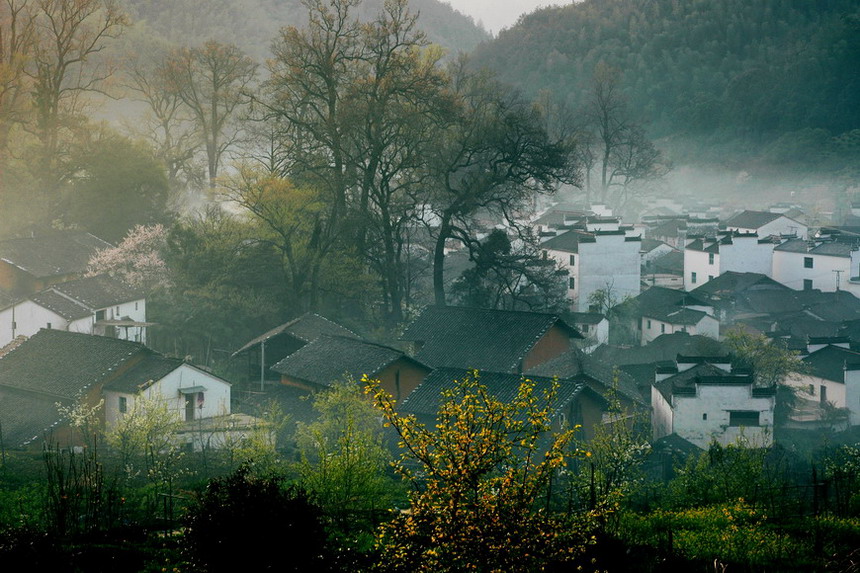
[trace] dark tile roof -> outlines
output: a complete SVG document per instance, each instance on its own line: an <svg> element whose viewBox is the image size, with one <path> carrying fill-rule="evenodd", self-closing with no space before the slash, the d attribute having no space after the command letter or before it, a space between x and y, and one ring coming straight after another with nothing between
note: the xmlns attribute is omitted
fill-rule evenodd
<svg viewBox="0 0 860 573"><path fill-rule="evenodd" d="M703 362L675 375L666 378L655 383L654 387L671 403L671 395L676 394L688 395L695 392L695 384L720 379L730 380L739 383L752 384L752 378L746 375L738 376L729 374L724 370L707 362Z"/></svg>
<svg viewBox="0 0 860 573"><path fill-rule="evenodd" d="M655 239L647 238L643 238L641 246L641 253L648 253L664 245L671 248L670 246L663 241Z"/></svg>
<svg viewBox="0 0 860 573"><path fill-rule="evenodd" d="M403 402L399 409L405 412L425 416L432 416L436 414L441 403L442 391L456 389L456 382L470 375L466 369L438 368L431 372L422 382ZM522 381L525 378L535 383L536 395L540 397L543 392L549 391L554 383L554 378L485 371L480 371L477 376L481 384L485 386L492 397L504 403L509 403L515 399ZM582 384L567 380L558 380L558 389L554 400L549 406L552 413L557 414L575 398L584 388Z"/></svg>
<svg viewBox="0 0 860 573"><path fill-rule="evenodd" d="M400 350L359 340L354 338L323 335L272 366L272 370L285 376L323 386L329 386L347 376L359 381L364 374L372 377L397 360L404 359L420 365L418 361L411 359Z"/></svg>
<svg viewBox="0 0 860 573"><path fill-rule="evenodd" d="M686 308L681 308L654 307L650 309L643 310L643 316L651 318L674 325L679 325L690 326L698 324L701 320L707 316L707 312Z"/></svg>
<svg viewBox="0 0 860 573"><path fill-rule="evenodd" d="M50 430L60 422L61 416L58 410L57 403L67 407L72 405L73 401L47 396L18 391L0 386L0 422L2 422L3 438L6 447L19 448L44 437L48 437Z"/></svg>
<svg viewBox="0 0 860 573"><path fill-rule="evenodd" d="M758 211L746 210L728 219L725 223L727 227L732 227L748 229L756 229L781 217L781 214L764 211Z"/></svg>
<svg viewBox="0 0 860 573"><path fill-rule="evenodd" d="M683 275L684 263L684 256L682 251L673 250L655 258L651 263L650 268L651 272L673 274Z"/></svg>
<svg viewBox="0 0 860 573"><path fill-rule="evenodd" d="M541 244L541 248L572 253L578 253L579 244L582 242L597 242L593 234L577 230L570 230L549 239Z"/></svg>
<svg viewBox="0 0 860 573"><path fill-rule="evenodd" d="M74 399L94 384L98 383L136 354L149 351L141 344L107 337L43 329L12 351L0 358L0 386L66 399Z"/></svg>
<svg viewBox="0 0 860 573"><path fill-rule="evenodd" d="M281 335L293 337L305 343L311 342L323 335L361 338L348 329L316 313L307 313L299 317L276 327L246 343L232 355L239 354L274 337Z"/></svg>
<svg viewBox="0 0 860 573"><path fill-rule="evenodd" d="M642 402L643 397L634 379L621 370L617 371L607 364L577 349L573 349L547 362L528 370L527 375L551 377L555 376L560 378L582 382L598 394L604 396L611 387L617 376L618 390L622 395L635 402Z"/></svg>
<svg viewBox="0 0 860 573"><path fill-rule="evenodd" d="M106 275L99 275L65 282L54 285L50 289L68 297L93 310L104 309L112 306L145 298L144 294L119 280Z"/></svg>
<svg viewBox="0 0 860 573"><path fill-rule="evenodd" d="M70 321L89 316L93 314L92 310L58 293L51 288L31 296L29 299L38 305L51 311Z"/></svg>
<svg viewBox="0 0 860 573"><path fill-rule="evenodd" d="M695 239L685 246L686 250L714 253L719 253L719 241L715 241L710 239Z"/></svg>
<svg viewBox="0 0 860 573"><path fill-rule="evenodd" d="M790 239L775 247L774 250L783 252L806 253L809 251L809 244L806 240L800 239Z"/></svg>
<svg viewBox="0 0 860 573"><path fill-rule="evenodd" d="M860 363L860 353L844 348L832 345L828 345L806 356L802 360L810 367L810 373L816 376L829 380L841 383L844 383L844 369L847 364L855 364Z"/></svg>
<svg viewBox="0 0 860 573"><path fill-rule="evenodd" d="M606 319L606 318L603 314L595 312L570 312L564 313L563 317L571 324L582 324L595 325Z"/></svg>
<svg viewBox="0 0 860 573"><path fill-rule="evenodd" d="M77 231L63 231L27 238L10 239L0 242L0 259L36 277L46 277L85 272L90 258L99 250L111 247L110 244L88 233Z"/></svg>
<svg viewBox="0 0 860 573"><path fill-rule="evenodd" d="M678 354L687 355L722 356L727 353L724 345L720 342L709 337L681 332L665 334L659 336L647 345L626 348L604 345L599 347L592 353L593 357L605 363L616 365L652 363L665 360L675 360Z"/></svg>
<svg viewBox="0 0 860 573"><path fill-rule="evenodd" d="M797 298L807 313L822 320L837 322L860 319L860 299L845 291L831 292L823 292L815 290L806 290L796 291Z"/></svg>
<svg viewBox="0 0 860 573"><path fill-rule="evenodd" d="M128 393L136 393L145 389L155 382L163 378L184 364L182 360L165 357L154 353L149 353L122 374L105 385L106 390Z"/></svg>
<svg viewBox="0 0 860 573"><path fill-rule="evenodd" d="M727 271L712 279L690 292L694 294L705 298L713 296L724 297L734 295L752 288L771 290L791 291L788 287L760 273Z"/></svg>
<svg viewBox="0 0 860 573"><path fill-rule="evenodd" d="M555 314L481 309L444 306L432 306L426 308L418 318L409 325L400 339L423 343L415 357L422 362L435 367L474 368L491 371L518 371L524 357L552 326L558 325L569 333L572 338L582 338L581 334Z"/></svg>
<svg viewBox="0 0 860 573"><path fill-rule="evenodd" d="M858 249L856 246L843 242L825 242L816 246L810 250L810 254L850 258L852 252Z"/></svg>

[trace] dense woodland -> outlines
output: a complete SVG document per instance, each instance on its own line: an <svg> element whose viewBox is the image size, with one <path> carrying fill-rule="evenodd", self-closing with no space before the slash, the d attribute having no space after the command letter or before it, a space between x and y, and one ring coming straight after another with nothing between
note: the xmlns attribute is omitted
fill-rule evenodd
<svg viewBox="0 0 860 573"><path fill-rule="evenodd" d="M844 166L847 158L857 157L857 130L860 126L860 74L856 73L860 55L860 13L856 2L849 0L807 2L800 0L771 0L756 2L711 0L673 1L590 0L556 8L547 8L523 17L516 27L503 31L495 41L483 44L475 53L476 61L497 71L501 79L533 95L547 89L577 108L584 105L587 86L597 63L602 61L622 71L624 90L631 107L651 122L652 135L665 139L678 163L776 164L802 170L820 168L826 173Z"/></svg>

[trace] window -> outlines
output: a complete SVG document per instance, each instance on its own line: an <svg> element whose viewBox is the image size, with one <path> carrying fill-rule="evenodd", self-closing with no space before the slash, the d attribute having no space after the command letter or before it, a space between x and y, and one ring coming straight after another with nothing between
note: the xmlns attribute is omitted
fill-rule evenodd
<svg viewBox="0 0 860 573"><path fill-rule="evenodd" d="M649 329L649 331L652 327L652 323L650 319L648 319L647 322L647 329Z"/></svg>
<svg viewBox="0 0 860 573"><path fill-rule="evenodd" d="M813 280L811 279L804 279L803 282L803 289L806 290L812 290L813 288Z"/></svg>
<svg viewBox="0 0 860 573"><path fill-rule="evenodd" d="M570 277L569 280L569 288L571 289L575 289L575 277Z"/></svg>
<svg viewBox="0 0 860 573"><path fill-rule="evenodd" d="M106 312L103 308L102 310L97 310L96 313L96 321L101 321L105 320L105 316Z"/></svg>
<svg viewBox="0 0 860 573"><path fill-rule="evenodd" d="M709 253L708 260L708 264L713 266L715 258L714 253Z"/></svg>
<svg viewBox="0 0 860 573"><path fill-rule="evenodd" d="M813 384L809 384L808 387L808 393L809 395L814 396L815 394L815 388Z"/></svg>
<svg viewBox="0 0 860 573"><path fill-rule="evenodd" d="M824 405L827 401L827 387L821 384L820 389L820 402Z"/></svg>
<svg viewBox="0 0 860 573"><path fill-rule="evenodd" d="M116 306L115 310L117 317L120 313L120 307L118 306Z"/></svg>
<svg viewBox="0 0 860 573"><path fill-rule="evenodd" d="M697 282L697 274L696 272L692 272L691 275L691 282L694 284L698 283Z"/></svg>
<svg viewBox="0 0 860 573"><path fill-rule="evenodd" d="M138 307L139 303L137 302L135 302L135 311L139 310L139 305Z"/></svg>
<svg viewBox="0 0 860 573"><path fill-rule="evenodd" d="M48 322L47 324L46 322L46 328L48 329L52 329L52 323Z"/></svg>
<svg viewBox="0 0 860 573"><path fill-rule="evenodd" d="M703 413L702 416L702 420L705 421L709 418L708 417L707 413Z"/></svg>
<svg viewBox="0 0 860 573"><path fill-rule="evenodd" d="M127 411L127 398L125 397L119 397L118 404L118 409L120 413L126 413Z"/></svg>
<svg viewBox="0 0 860 573"><path fill-rule="evenodd" d="M814 263L813 262L813 258L811 257L804 257L804 259L803 264L804 268L813 268Z"/></svg>
<svg viewBox="0 0 860 573"><path fill-rule="evenodd" d="M574 264L575 266L575 255L570 255L569 258L569 265L573 266Z"/></svg>
<svg viewBox="0 0 860 573"><path fill-rule="evenodd" d="M749 427L759 426L759 417L760 413L757 411L730 411L729 414L730 415L729 426L736 427L744 426Z"/></svg>
<svg viewBox="0 0 860 573"><path fill-rule="evenodd" d="M661 333L665 333L665 324L662 324L662 322L660 326L661 328Z"/></svg>

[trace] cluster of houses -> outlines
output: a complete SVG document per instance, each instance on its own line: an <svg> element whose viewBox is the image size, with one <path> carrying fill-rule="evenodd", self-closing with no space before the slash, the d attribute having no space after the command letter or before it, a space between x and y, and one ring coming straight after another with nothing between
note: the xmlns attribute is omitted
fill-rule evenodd
<svg viewBox="0 0 860 573"><path fill-rule="evenodd" d="M254 423L251 406L263 398L285 401L286 410L296 409L301 397L346 379L376 378L404 411L430 421L437 410L442 392L475 369L490 392L502 400L512 398L524 376L541 388L557 387L551 407L558 426L580 424L587 439L599 425L618 418L606 396L617 397L626 412L638 412L650 419L652 438L704 448L714 441L726 445L741 437L763 446L772 442L777 424L796 429L844 428L860 425L860 238L854 227L811 226L792 210L744 211L722 221L711 212L651 216L627 225L604 208L585 210L556 205L531 222L544 258L555 263L571 304L568 312L558 314L429 305L390 345L380 345L319 314L304 314L241 345L231 358L246 374L241 381L250 392L245 400L231 394L231 383L186 362L163 356L146 347L146 303L144 295L108 276L86 276L87 260L106 244L85 232L0 241L0 419L5 445L24 447L65 431L56 406L104 400L104 423L116 423L142 397L163 399L185 424L182 441L194 448L214 444ZM737 367L722 340L731 329L762 334L800 354L807 370L764 385L754 373ZM792 406L784 420L777 416L780 383L794 388Z"/></svg>

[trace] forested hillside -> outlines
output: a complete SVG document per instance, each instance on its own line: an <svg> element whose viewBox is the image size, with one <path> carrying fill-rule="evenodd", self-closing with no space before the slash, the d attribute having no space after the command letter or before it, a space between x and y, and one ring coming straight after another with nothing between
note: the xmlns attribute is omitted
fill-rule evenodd
<svg viewBox="0 0 860 573"><path fill-rule="evenodd" d="M727 148L775 163L800 162L812 167L832 155L856 154L860 114L860 6L855 0L765 0L754 2L743 0L588 0L563 7L538 10L476 50L476 63L494 68L502 79L533 95L547 89L576 107L583 103L596 63L602 60L621 72L630 107L651 123L652 135L702 143L687 149L699 154L711 148L724 155Z"/></svg>
<svg viewBox="0 0 860 573"><path fill-rule="evenodd" d="M305 26L308 9L298 0L124 0L134 21L141 23L149 30L171 42L179 44L193 44L215 39L220 42L236 44L257 60L270 56L269 46L282 26ZM409 9L420 14L421 25L430 40L453 52L472 50L479 42L489 39L489 34L477 26L470 17L463 15L439 0L411 0ZM383 0L368 0L356 8L366 19L375 16L383 4Z"/></svg>

